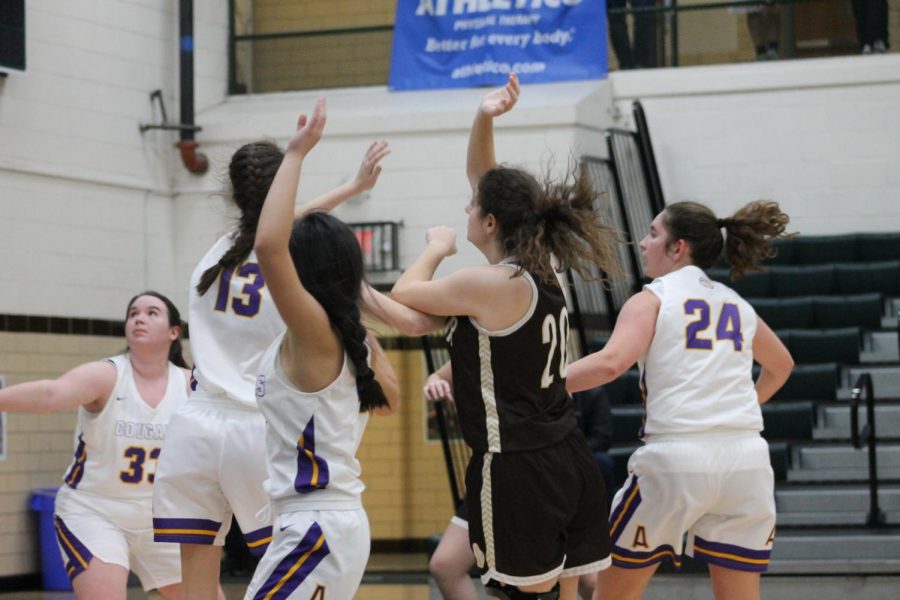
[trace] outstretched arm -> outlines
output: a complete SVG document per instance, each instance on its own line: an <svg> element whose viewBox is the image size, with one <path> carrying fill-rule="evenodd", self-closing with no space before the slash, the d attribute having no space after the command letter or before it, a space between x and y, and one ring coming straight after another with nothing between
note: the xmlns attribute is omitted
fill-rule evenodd
<svg viewBox="0 0 900 600"><path fill-rule="evenodd" d="M626 302L617 320L613 333L603 349L568 365L566 377L566 388L571 393L597 387L617 378L634 364L648 349L655 333L655 324L660 305L658 297L648 291L641 291Z"/></svg>
<svg viewBox="0 0 900 600"><path fill-rule="evenodd" d="M299 218L309 212L318 211L329 212L347 200L373 188L376 184L382 168L380 161L391 152L386 140L380 140L372 143L364 156L359 169L353 180L344 183L321 196L297 207L294 212L294 217Z"/></svg>
<svg viewBox="0 0 900 600"><path fill-rule="evenodd" d="M467 175L474 191L482 174L496 165L493 134L493 119L511 110L516 103L520 92L520 87L518 79L515 73L510 73L508 82L505 86L486 95L482 100L475 117L470 134L467 156Z"/></svg>
<svg viewBox="0 0 900 600"><path fill-rule="evenodd" d="M424 313L404 305L388 296L377 291L367 284L363 284L361 296L363 310L380 321L400 331L406 335L413 336L423 335L438 330L443 326L445 318Z"/></svg>
<svg viewBox="0 0 900 600"><path fill-rule="evenodd" d="M54 380L43 380L18 384L0 390L0 412L19 412L46 413L71 409L83 406L90 412L99 412L105 404L115 385L117 375L115 366L106 362L97 361L81 365L71 370Z"/></svg>
<svg viewBox="0 0 900 600"><path fill-rule="evenodd" d="M331 325L325 310L304 287L297 275L289 249L289 242L293 221L294 200L298 187L303 162L307 154L321 138L326 118L325 99L319 99L310 118L303 114L299 117L296 132L288 144L283 161L277 172L263 206L255 239L255 248L266 283L278 310L293 337L305 347L313 344L318 340L336 342L331 331Z"/></svg>

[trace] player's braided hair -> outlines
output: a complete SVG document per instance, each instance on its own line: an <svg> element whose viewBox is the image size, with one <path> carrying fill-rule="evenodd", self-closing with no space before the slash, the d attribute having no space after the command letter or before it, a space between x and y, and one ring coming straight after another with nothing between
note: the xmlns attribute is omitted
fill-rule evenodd
<svg viewBox="0 0 900 600"><path fill-rule="evenodd" d="M784 232L790 220L776 202L759 200L748 203L728 218L720 219L706 206L693 202L680 202L667 206L663 213L668 233L668 241L672 242L683 239L690 244L692 263L704 270L714 266L723 256L731 268L731 280L741 280L748 271L763 271L762 260L776 255L776 250L771 244L771 239L783 239L797 235ZM724 239L722 232L723 227L726 233Z"/></svg>
<svg viewBox="0 0 900 600"><path fill-rule="evenodd" d="M219 276L223 269L233 269L244 261L253 249L257 225L262 208L270 187L283 158L283 152L273 142L261 141L246 144L237 150L232 157L229 167L229 178L231 183L233 200L241 212L236 235L231 247L216 264L204 271L196 288L199 295L204 295Z"/></svg>
<svg viewBox="0 0 900 600"><path fill-rule="evenodd" d="M365 344L366 330L362 324L359 306L363 276L362 256L359 243L350 228L338 219L323 212L311 212L295 223L292 230L289 248L296 270L302 284L324 309L332 325L340 336L343 347L351 361L355 372L361 412L388 405L387 399L368 362L369 350Z"/></svg>
<svg viewBox="0 0 900 600"><path fill-rule="evenodd" d="M168 360L177 366L185 369L189 368L183 356L182 338L186 328L186 324L182 321L178 310L172 301L162 294L152 290L148 290L135 295L128 303L126 311L126 320L134 302L139 298L143 296L152 296L162 301L166 307L168 315L169 327L180 327L181 333L170 345Z"/></svg>
<svg viewBox="0 0 900 600"><path fill-rule="evenodd" d="M483 217L492 213L498 222L506 255L514 258L521 271L531 272L546 283L556 283L552 258L556 258L556 271L563 272L571 267L586 279L594 278L590 263L606 273L621 273L615 255L615 245L619 240L618 232L602 222L594 207L597 196L585 171L572 167L562 181L555 181L547 174L542 183L525 170L503 166L497 166L484 173L477 186L477 201Z"/></svg>

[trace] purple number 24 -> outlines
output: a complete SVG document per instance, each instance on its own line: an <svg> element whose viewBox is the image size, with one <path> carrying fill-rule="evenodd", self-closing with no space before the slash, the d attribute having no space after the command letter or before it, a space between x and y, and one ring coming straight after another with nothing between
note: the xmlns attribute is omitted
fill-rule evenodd
<svg viewBox="0 0 900 600"><path fill-rule="evenodd" d="M691 349L697 349L708 350L712 349L713 341L699 336L710 326L711 309L709 304L704 300L698 299L690 299L684 302L684 315L693 316L699 312L699 317L686 326L686 348ZM737 305L732 303L723 303L716 326L716 341L730 340L733 344L734 350L739 352L742 348L742 340L740 313Z"/></svg>

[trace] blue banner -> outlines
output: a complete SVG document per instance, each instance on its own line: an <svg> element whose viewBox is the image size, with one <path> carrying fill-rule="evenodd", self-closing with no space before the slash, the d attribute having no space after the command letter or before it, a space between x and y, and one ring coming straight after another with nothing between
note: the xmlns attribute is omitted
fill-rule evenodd
<svg viewBox="0 0 900 600"><path fill-rule="evenodd" d="M390 89L401 90L498 85L505 83L509 72L514 70L524 84L543 82L604 78L607 73L605 0L398 0L389 83Z"/></svg>

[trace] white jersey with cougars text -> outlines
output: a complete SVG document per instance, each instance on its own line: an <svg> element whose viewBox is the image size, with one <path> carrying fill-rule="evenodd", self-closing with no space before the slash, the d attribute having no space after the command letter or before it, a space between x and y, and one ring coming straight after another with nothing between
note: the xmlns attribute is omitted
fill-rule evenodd
<svg viewBox="0 0 900 600"><path fill-rule="evenodd" d="M183 370L169 362L168 382L165 395L155 408L148 405L139 394L128 354L105 359L117 368L117 382L102 411L96 414L79 407L74 442L74 459L64 477L64 482L71 488L113 498L151 498L154 474L168 423L175 410L187 400L187 384Z"/></svg>
<svg viewBox="0 0 900 600"><path fill-rule="evenodd" d="M646 436L728 430L762 431L762 416L752 378L752 344L757 325L757 317L752 307L730 288L710 279L696 266L688 266L654 280L644 288L657 296L661 303L653 339L646 355L639 361L642 391L645 395L645 420L641 435Z"/></svg>
<svg viewBox="0 0 900 600"><path fill-rule="evenodd" d="M189 294L189 315L191 347L194 358L194 376L197 381L195 395L227 398L255 408L254 386L263 353L273 340L285 327L269 294L255 254L251 252L242 264L231 270L224 269L204 295L199 295L196 287L203 273L218 262L232 245L235 233L230 233L219 239L199 262L191 276Z"/></svg>
<svg viewBox="0 0 900 600"><path fill-rule="evenodd" d="M322 390L312 393L301 392L289 381L280 363L279 350L283 338L282 334L271 345L264 356L256 390L257 401L266 421L266 440L269 478L265 487L279 514L299 510L328 510L357 508L361 506L361 494L365 487L359 477L361 468L356 456L368 419L368 413L360 413L356 379L349 357L345 355L344 364L338 377Z"/></svg>

